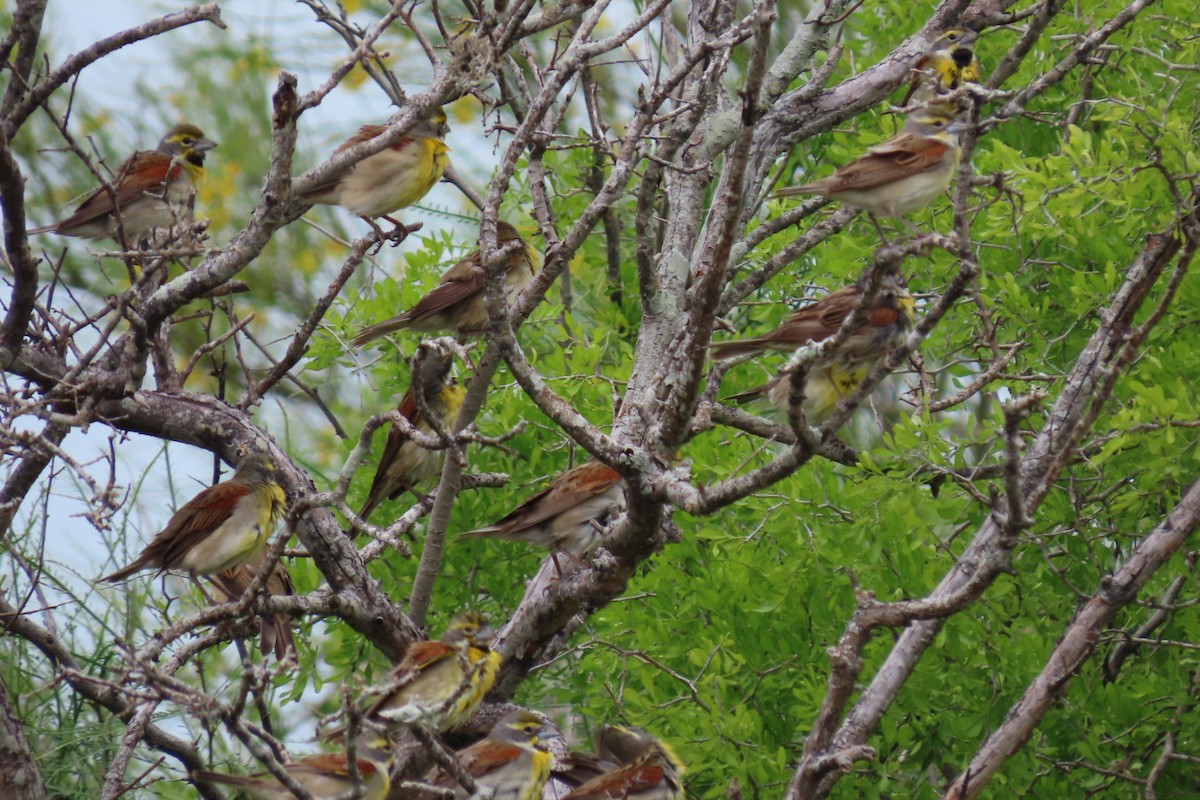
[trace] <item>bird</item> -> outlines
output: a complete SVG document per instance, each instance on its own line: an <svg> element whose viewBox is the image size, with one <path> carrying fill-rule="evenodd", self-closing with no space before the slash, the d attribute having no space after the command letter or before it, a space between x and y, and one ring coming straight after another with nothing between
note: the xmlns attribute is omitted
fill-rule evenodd
<svg viewBox="0 0 1200 800"><path fill-rule="evenodd" d="M553 554L561 550L578 560L600 541L604 527L625 508L624 482L619 472L598 461L589 460L556 476L545 488L528 498L515 509L493 525L459 534L459 538L493 537L533 544L551 549Z"/></svg>
<svg viewBox="0 0 1200 800"><path fill-rule="evenodd" d="M804 411L810 421L817 422L836 406L837 401L852 392L888 351L898 345L914 324L915 300L908 291L902 276L887 272L882 278L879 289L862 325L851 332L841 347L810 366L804 387ZM866 275L854 284L837 290L794 312L775 330L763 336L710 344L713 357L718 360L758 354L767 350L793 351L805 345L822 341L836 334L845 320L862 299L866 284ZM775 406L786 410L790 401L790 371L785 370L770 382L728 398L739 402L766 396Z"/></svg>
<svg viewBox="0 0 1200 800"><path fill-rule="evenodd" d="M224 572L249 561L262 551L277 522L287 511L286 495L276 479L276 465L270 456L262 452L252 452L245 455L230 479L203 490L176 512L162 531L158 533L131 564L101 579L107 582L117 582L145 569L154 568L161 572L171 569L187 570L192 578Z"/></svg>
<svg viewBox="0 0 1200 800"><path fill-rule="evenodd" d="M523 709L509 713L494 726L487 737L456 753L460 765L476 782L480 789L492 789L492 800L538 800L549 776L553 760L546 746L547 741L558 734L537 714ZM440 768L435 768L426 777L425 782L440 788L453 788L457 799L463 800L470 795L455 779Z"/></svg>
<svg viewBox="0 0 1200 800"><path fill-rule="evenodd" d="M448 431L456 419L465 397L465 388L459 385L450 374L453 354L449 343L435 340L421 344L413 358L410 387L399 403L398 412L419 431L429 436L436 435L434 423L444 431ZM365 521L381 503L398 496L440 473L445 459L445 450L426 448L408 438L397 426L391 426L368 496L359 514ZM426 418L425 408L433 414L432 420ZM418 401L419 396L424 398L425 410Z"/></svg>
<svg viewBox="0 0 1200 800"><path fill-rule="evenodd" d="M347 167L300 195L301 199L314 203L340 206L363 218L382 239L392 237L396 245L420 226L408 227L389 215L398 210L413 205L426 195L443 176L449 164L450 149L444 140L449 130L445 110L439 107L432 110L428 116L417 121L406 135L390 146ZM333 156L382 135L387 129L388 125L365 125L333 151ZM381 218L395 225L394 235L385 235L375 222L374 218Z"/></svg>
<svg viewBox="0 0 1200 800"><path fill-rule="evenodd" d="M265 558L265 552L260 552L247 561L222 572L208 575L207 578L217 590L215 602L230 602L240 599L261 569ZM276 614L262 617L260 621L260 650L265 655L271 652L280 661L297 652L289 614ZM282 561L276 561L264 584L265 592L272 596L289 596L297 594L289 572Z"/></svg>
<svg viewBox="0 0 1200 800"><path fill-rule="evenodd" d="M976 32L960 28L952 28L942 33L914 66L912 81L901 105L907 108L910 103L921 105L936 102L944 95L958 88L964 83L978 83L982 75L982 68L972 48L978 37Z"/></svg>
<svg viewBox="0 0 1200 800"><path fill-rule="evenodd" d="M384 321L364 328L352 339L353 346L360 347L395 331L407 328L423 332L449 331L461 338L475 337L487 330L489 319L485 299L486 272L481 250L476 250L448 270L442 277L438 286L425 295L411 309ZM515 227L500 220L497 224L497 243L499 248L510 242L521 242L522 246L509 255L505 270L505 291L507 304L511 305L540 267L541 257L537 250L525 243Z"/></svg>
<svg viewBox="0 0 1200 800"><path fill-rule="evenodd" d="M156 150L136 152L122 164L110 185L97 188L86 197L71 215L57 222L28 230L29 235L48 233L97 240L107 238L118 240L122 231L127 242L136 243L153 229L170 227L181 218L193 188L203 176L206 153L217 146L196 125L181 123L171 128L160 141Z"/></svg>
<svg viewBox="0 0 1200 800"><path fill-rule="evenodd" d="M668 745L640 728L611 726L601 730L597 737L597 755L603 761L615 762L620 765L586 782L569 793L563 800L681 800L683 793L681 779L686 767Z"/></svg>
<svg viewBox="0 0 1200 800"><path fill-rule="evenodd" d="M282 765L283 770L316 800L329 800L354 796L362 800L384 800L389 791L391 782L389 771L393 760L393 754L387 740L380 735L372 733L363 737L357 742L355 762L358 774L357 779L351 774L349 758L345 752L310 755ZM192 780L220 783L238 788L256 800L294 800L295 794L267 771L245 776L236 776L201 770L192 773ZM361 786L362 795L351 795L357 786Z"/></svg>
<svg viewBox="0 0 1200 800"><path fill-rule="evenodd" d="M881 238L886 241L876 217L899 217L928 205L946 190L958 165L961 152L958 135L967 126L954 118L954 110L946 104L931 104L916 110L909 115L901 132L883 143L870 147L866 153L840 168L831 176L815 182L783 189L771 194L772 199L810 194L818 194L864 210L868 213Z"/></svg>
<svg viewBox="0 0 1200 800"><path fill-rule="evenodd" d="M495 683L501 660L500 654L490 649L493 632L482 613L471 610L455 616L439 641L417 641L410 645L401 661L389 675L388 689L365 713L367 719L383 724L423 722L439 732L449 730L470 718Z"/></svg>

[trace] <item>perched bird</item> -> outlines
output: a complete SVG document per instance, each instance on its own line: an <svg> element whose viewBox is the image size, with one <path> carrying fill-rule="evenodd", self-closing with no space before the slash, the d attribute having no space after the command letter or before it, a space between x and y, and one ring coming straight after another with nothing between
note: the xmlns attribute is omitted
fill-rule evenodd
<svg viewBox="0 0 1200 800"><path fill-rule="evenodd" d="M122 580L144 569L153 568L160 572L170 569L187 570L192 577L223 572L250 560L261 552L278 521L287 511L286 495L276 480L276 464L266 453L252 452L245 456L230 479L202 491L180 509L131 564L101 579L110 582Z"/></svg>
<svg viewBox="0 0 1200 800"><path fill-rule="evenodd" d="M486 738L456 753L462 768L473 777L480 788L492 789L492 800L537 800L549 776L552 758L546 747L546 740L555 734L544 720L530 711L518 710L507 715L498 722ZM470 794L452 777L439 768L426 775L426 782L435 786L455 789L455 798L464 799Z"/></svg>
<svg viewBox="0 0 1200 800"><path fill-rule="evenodd" d="M683 793L681 777L686 768L669 746L641 729L613 726L602 730L596 739L599 758L617 762L620 766L583 784L566 796L571 800L681 800Z"/></svg>
<svg viewBox="0 0 1200 800"><path fill-rule="evenodd" d="M485 299L486 272L483 263L482 251L477 250L449 269L442 277L439 285L421 298L413 308L387 320L364 328L353 338L353 345L359 347L395 331L406 328L423 332L450 331L462 338L477 336L487 330L489 319ZM540 253L523 241L515 227L500 220L497 224L498 247L517 240L523 246L508 256L505 277L506 301L509 305L532 279L541 262Z"/></svg>
<svg viewBox="0 0 1200 800"><path fill-rule="evenodd" d="M28 230L30 235L51 232L61 235L92 239L119 238L119 230L123 229L126 241L134 244L154 228L166 228L176 223L185 209L192 189L204 174L205 153L217 146L198 127L186 123L173 126L161 140L156 150L135 152L120 168L111 184L112 192L105 185L90 193L70 216L58 222Z"/></svg>
<svg viewBox="0 0 1200 800"><path fill-rule="evenodd" d="M443 109L435 108L427 118L417 121L408 133L391 146L348 167L300 196L311 203L342 206L367 221L380 237L385 237L373 218L382 218L393 224L401 234L400 240L415 228L409 229L389 214L417 203L441 179L449 163L449 148L444 140L448 130L447 116ZM334 157L352 147L378 137L387 130L387 125L366 125L334 150Z"/></svg>
<svg viewBox="0 0 1200 800"><path fill-rule="evenodd" d="M810 366L804 387L805 397L804 410L809 421L817 421L834 408L838 400L852 392L887 352L901 342L914 323L915 302L902 277L889 272L882 278L880 287L862 325L851 333L841 347ZM862 298L866 276L854 285L842 288L795 312L779 327L764 336L711 344L713 357L720 360L761 353L767 349L791 352L805 345L822 341L834 335ZM744 401L766 395L776 407L787 410L790 392L790 371L785 371L768 383L729 398L736 401Z"/></svg>
<svg viewBox="0 0 1200 800"><path fill-rule="evenodd" d="M401 661L389 675L389 685L394 687L375 702L366 712L367 719L387 723L397 722L406 724L423 721L440 732L450 729L470 718L495 683L501 660L500 654L489 649L493 632L483 615L475 611L468 611L455 616L439 641L418 641L410 645Z"/></svg>
<svg viewBox="0 0 1200 800"><path fill-rule="evenodd" d="M262 567L265 553L260 551L247 561L222 572L208 575L208 579L217 590L216 602L230 602L241 598ZM262 617L260 621L260 649L263 654L274 653L277 660L284 660L289 653L296 654L296 649L290 618L286 613ZM265 591L271 596L288 596L296 593L290 574L282 561L276 561L273 568L264 585Z"/></svg>
<svg viewBox="0 0 1200 800"><path fill-rule="evenodd" d="M411 385L398 406L398 412L418 430L427 435L435 435L435 429L416 398L423 396L427 410L433 414L433 421L443 430L448 431L456 418L465 396L465 389L450 376L453 354L446 344L435 341L421 344L413 359ZM422 482L438 475L444 463L445 451L428 449L411 440L398 428L393 426L390 430L367 498L359 514L365 520L385 499L393 499Z"/></svg>
<svg viewBox="0 0 1200 800"><path fill-rule="evenodd" d="M460 538L492 537L529 543L548 548L553 552L564 551L577 559L599 542L604 528L625 506L624 483L619 473L601 462L589 460L555 477L545 488L528 498L513 511L493 525L460 534Z"/></svg>
<svg viewBox="0 0 1200 800"><path fill-rule="evenodd" d="M283 769L316 800L331 800L354 796L364 800L384 800L390 788L391 781L389 771L394 757L386 740L381 735L366 736L357 743L355 762L358 776L352 775L348 758L345 752L311 755L283 765ZM235 776L207 771L196 771L192 779L224 784L236 787L256 800L294 800L295 794L267 771L247 776ZM360 785L362 795L350 794Z"/></svg>
<svg viewBox="0 0 1200 800"><path fill-rule="evenodd" d="M978 83L982 75L982 68L972 48L979 35L975 32L960 28L953 28L940 35L913 68L913 79L901 105L907 107L911 102L920 105L938 101L940 97L958 88L965 83Z"/></svg>
<svg viewBox="0 0 1200 800"><path fill-rule="evenodd" d="M815 182L783 189L773 194L775 198L809 194L819 194L865 210L870 216L881 238L885 238L876 217L898 217L926 206L946 190L958 165L961 151L958 136L965 126L954 119L954 110L945 104L934 104L910 113L902 131L890 139L868 149L867 153L838 169L834 175Z"/></svg>

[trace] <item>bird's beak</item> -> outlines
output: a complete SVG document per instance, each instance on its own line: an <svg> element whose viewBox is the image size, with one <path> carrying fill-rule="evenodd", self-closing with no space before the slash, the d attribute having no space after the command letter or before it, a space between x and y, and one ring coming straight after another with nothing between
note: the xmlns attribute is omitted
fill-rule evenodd
<svg viewBox="0 0 1200 800"><path fill-rule="evenodd" d="M207 138L202 138L194 144L193 148L195 151L204 152L217 147L217 143Z"/></svg>
<svg viewBox="0 0 1200 800"><path fill-rule="evenodd" d="M964 132L968 130L972 127L970 123L958 120L955 120L947 127L945 132L949 134L956 134Z"/></svg>

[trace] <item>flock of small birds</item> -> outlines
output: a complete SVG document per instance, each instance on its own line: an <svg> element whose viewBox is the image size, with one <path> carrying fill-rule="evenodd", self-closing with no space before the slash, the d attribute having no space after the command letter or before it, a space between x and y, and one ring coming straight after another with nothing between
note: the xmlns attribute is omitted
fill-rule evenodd
<svg viewBox="0 0 1200 800"><path fill-rule="evenodd" d="M191 778L236 786L255 798L290 798L298 787L317 799L345 796L357 788L367 800L389 797L395 733L410 725L441 733L470 719L494 684L502 656L491 649L493 633L483 616L470 610L455 617L440 639L412 643L352 737L343 729L324 737L354 747L298 759L270 772L243 777L202 771ZM931 203L946 191L959 164L961 117L970 104L960 87L980 81L981 69L972 49L976 33L954 28L942 34L916 66L904 107L911 109L901 132L820 180L780 190L773 197L817 194L864 210L884 239L877 217L902 217ZM668 745L638 728L610 726L597 733L595 755L566 751L561 734L542 714L519 710L503 718L486 737L456 754L462 771L500 800L531 800L543 796L576 800L679 800L684 766ZM241 598L264 566L266 544L288 507L273 458L265 452L245 453L231 478L202 491L178 511L132 563L101 580L119 582L145 569L185 571L211 602ZM95 190L64 220L28 231L132 243L180 223L214 142L193 124L177 124L152 151L137 152L122 165L111 184ZM446 114L439 107L394 144L349 166L299 197L309 202L341 206L362 217L382 240L400 241L413 230L390 215L419 201L441 178L449 165ZM624 486L619 472L592 459L563 472L493 525L461 534L460 538L499 538L539 545L581 563L601 540L608 523L624 510ZM824 418L913 327L915 302L900 275L885 275L865 311L865 320L836 352L828 354L795 381L786 369L768 383L729 398L738 401L764 398L783 411L799 405L810 422ZM482 251L475 251L453 266L413 308L359 331L352 343L358 348L398 331L450 332L462 340L480 336L489 325ZM711 345L716 360L747 358L769 350L789 352L833 336L864 299L866 277L794 312L778 329L761 336ZM414 355L411 384L397 411L427 437L452 428L466 393L451 374L456 349L443 339L423 343ZM383 504L440 475L445 451L427 449L393 426L360 515L366 521ZM506 256L504 286L509 308L540 269L541 257L509 222L497 222L497 246ZM289 617L262 618L261 650L283 660L296 651ZM453 772L436 766L421 780L429 789L400 789L390 796L429 799L450 788L461 798L471 794ZM295 593L287 567L276 560L260 590L277 596ZM365 126L335 150L335 154L384 134L387 126ZM217 593L211 598L197 577L204 576ZM379 218L395 226L389 233L378 227Z"/></svg>

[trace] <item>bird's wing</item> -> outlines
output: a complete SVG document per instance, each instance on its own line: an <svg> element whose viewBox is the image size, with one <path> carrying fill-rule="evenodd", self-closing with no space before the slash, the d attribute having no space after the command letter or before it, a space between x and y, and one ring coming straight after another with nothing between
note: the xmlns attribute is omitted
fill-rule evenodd
<svg viewBox="0 0 1200 800"><path fill-rule="evenodd" d="M487 276L479 263L480 255L477 251L458 263L444 274L439 285L426 294L410 309L404 313L410 325L436 315L484 291Z"/></svg>
<svg viewBox="0 0 1200 800"><path fill-rule="evenodd" d="M113 183L117 204L123 208L148 193L162 195L165 184L179 176L182 168L167 155L156 151L139 151L129 158L122 166ZM80 203L73 214L59 223L58 227L71 227L92 222L112 213L114 209L113 196L102 187L97 189Z"/></svg>
<svg viewBox="0 0 1200 800"><path fill-rule="evenodd" d="M347 139L334 150L331 157L335 157L339 154L352 147L375 138L383 133L388 127L380 125L365 125L360 127L359 131ZM324 182L307 191L304 196L314 196L324 194L334 189L345 174L357 165L351 165L336 172ZM390 147L390 149L399 151L411 144L413 138L405 136Z"/></svg>
<svg viewBox="0 0 1200 800"><path fill-rule="evenodd" d="M206 538L232 515L238 503L253 490L243 483L225 482L206 489L198 494L175 514L161 533L152 541L147 550L155 549L154 562L169 567L179 563L190 550Z"/></svg>
<svg viewBox="0 0 1200 800"><path fill-rule="evenodd" d="M823 182L821 192L829 194L850 190L865 190L929 170L943 163L943 157L951 146L936 139L903 134L868 150L867 154L844 166Z"/></svg>
<svg viewBox="0 0 1200 800"><path fill-rule="evenodd" d="M527 499L523 504L497 523L512 532L531 528L555 517L604 492L621 480L619 473L601 462L589 461L559 476L544 489Z"/></svg>

